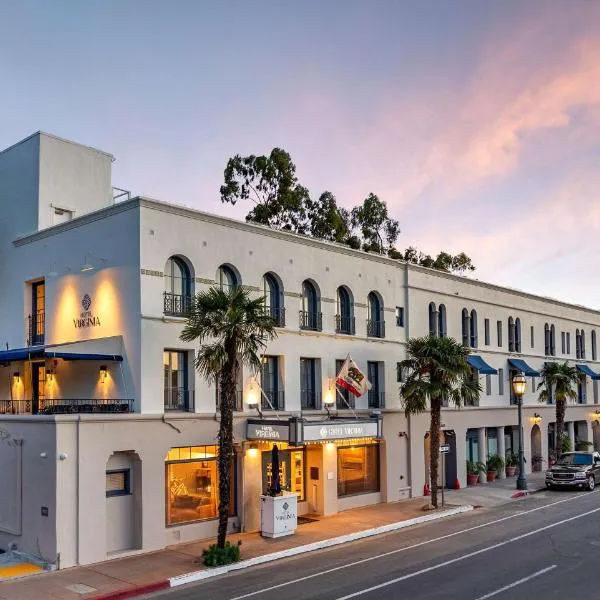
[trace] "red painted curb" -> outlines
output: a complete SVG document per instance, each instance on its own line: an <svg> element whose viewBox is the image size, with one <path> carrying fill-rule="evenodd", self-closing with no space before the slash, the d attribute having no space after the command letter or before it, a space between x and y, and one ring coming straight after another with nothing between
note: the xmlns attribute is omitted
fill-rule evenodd
<svg viewBox="0 0 600 600"><path fill-rule="evenodd" d="M133 598L140 595L169 588L171 582L167 579L164 580L120 590L117 590L103 594L89 597L92 600L124 600L129 598Z"/></svg>
<svg viewBox="0 0 600 600"><path fill-rule="evenodd" d="M511 498L518 498L523 497L529 494L529 492L527 491L519 491L512 495Z"/></svg>

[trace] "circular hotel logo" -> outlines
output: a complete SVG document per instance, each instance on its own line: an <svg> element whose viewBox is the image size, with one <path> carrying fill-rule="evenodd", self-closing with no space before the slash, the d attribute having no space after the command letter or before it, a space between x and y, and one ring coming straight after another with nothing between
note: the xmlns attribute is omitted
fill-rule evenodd
<svg viewBox="0 0 600 600"><path fill-rule="evenodd" d="M82 300L81 304L84 310L87 311L89 310L92 303L90 296L87 294L85 294L82 299Z"/></svg>

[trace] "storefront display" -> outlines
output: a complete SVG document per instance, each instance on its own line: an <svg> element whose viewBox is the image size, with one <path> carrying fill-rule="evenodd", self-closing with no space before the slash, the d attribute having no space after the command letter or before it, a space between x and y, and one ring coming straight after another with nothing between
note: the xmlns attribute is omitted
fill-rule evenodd
<svg viewBox="0 0 600 600"><path fill-rule="evenodd" d="M279 453L280 469L280 479L282 491L289 491L295 493L299 501L304 500L304 463L304 450L280 449ZM262 451L262 488L263 494L267 494L272 475L271 450Z"/></svg>
<svg viewBox="0 0 600 600"><path fill-rule="evenodd" d="M379 474L380 470L379 451L379 443L357 446L338 446L337 450L338 466L338 497L369 493L380 492Z"/></svg>

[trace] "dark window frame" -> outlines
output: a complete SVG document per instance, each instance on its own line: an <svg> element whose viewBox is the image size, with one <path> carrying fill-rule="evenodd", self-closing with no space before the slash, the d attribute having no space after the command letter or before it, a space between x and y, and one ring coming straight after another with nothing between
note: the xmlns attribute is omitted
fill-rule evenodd
<svg viewBox="0 0 600 600"><path fill-rule="evenodd" d="M132 494L131 489L131 468L120 468L118 469L110 469L106 470L106 476L114 474L118 474L122 473L124 477L123 489L110 490L106 489L106 498L128 496Z"/></svg>

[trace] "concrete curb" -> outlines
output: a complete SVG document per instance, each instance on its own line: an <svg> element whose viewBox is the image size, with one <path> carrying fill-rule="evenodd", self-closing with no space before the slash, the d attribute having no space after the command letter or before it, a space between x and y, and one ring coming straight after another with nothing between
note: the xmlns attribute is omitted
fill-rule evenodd
<svg viewBox="0 0 600 600"><path fill-rule="evenodd" d="M406 520L337 537L319 541L256 557L221 567L193 572L168 579L171 588L219 576L231 572L309 552L326 548L398 530L419 524L471 511L475 508L470 505L463 505L454 508L425 515Z"/></svg>

